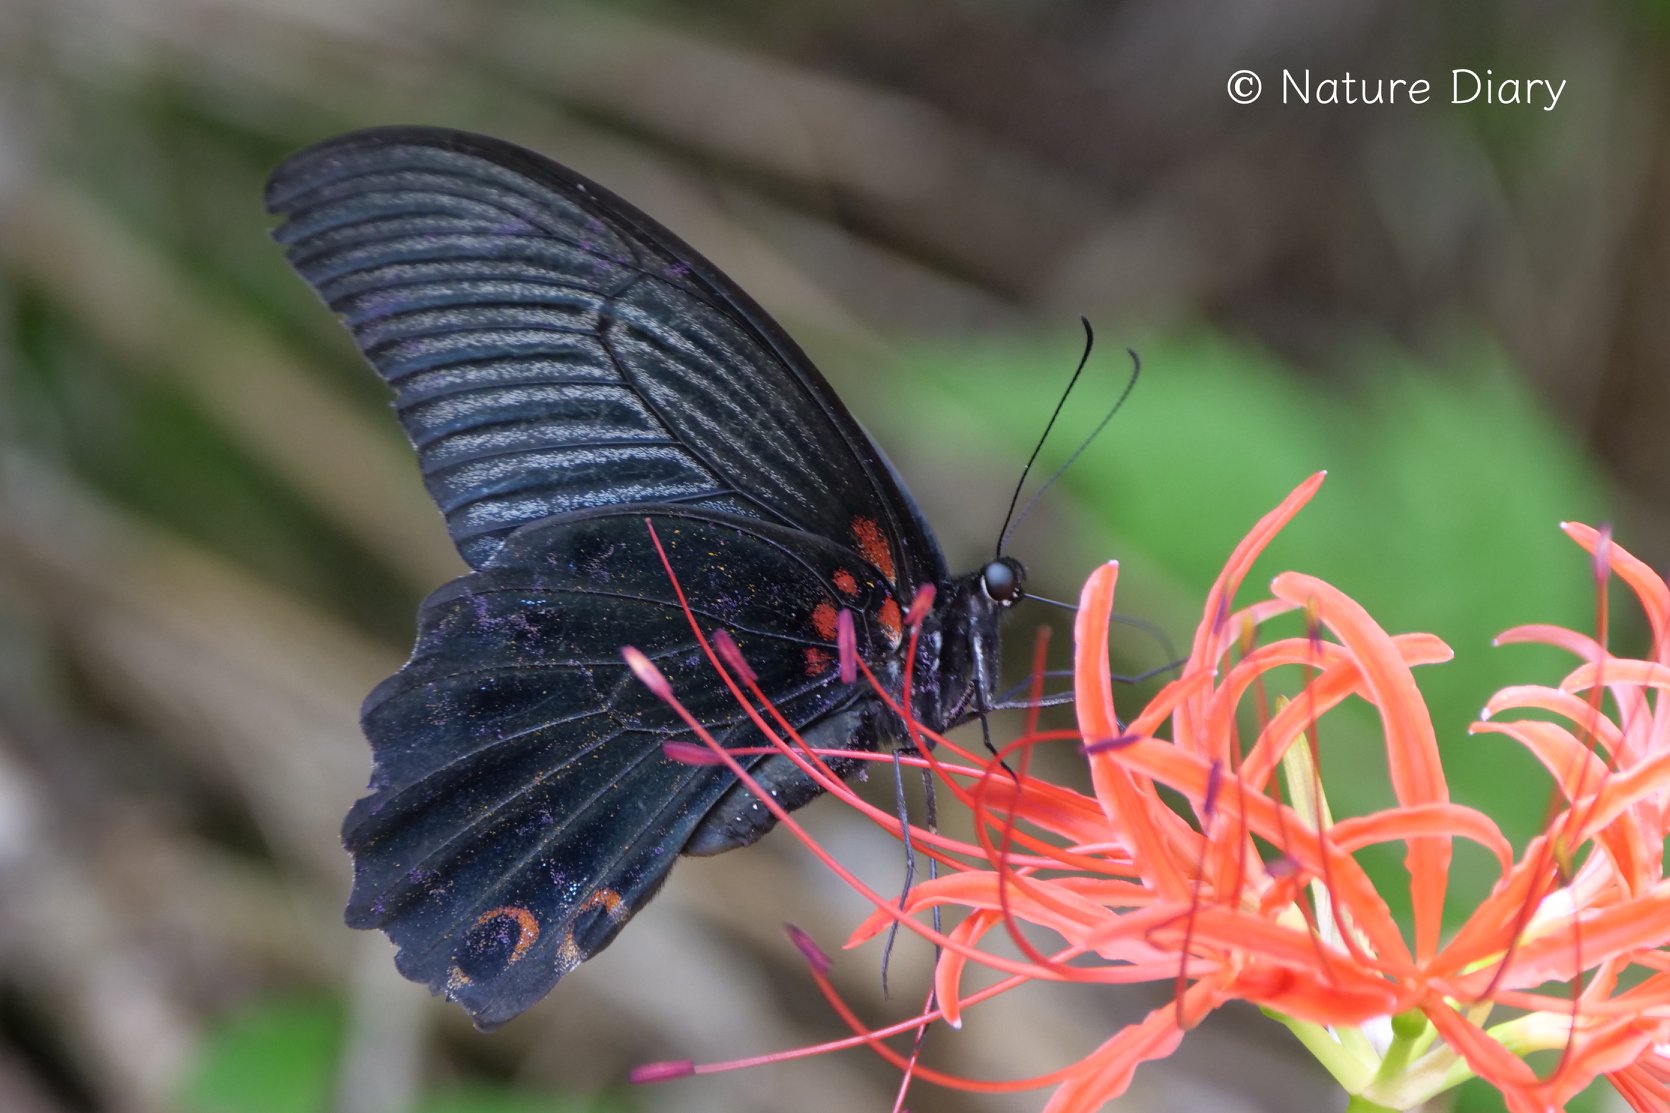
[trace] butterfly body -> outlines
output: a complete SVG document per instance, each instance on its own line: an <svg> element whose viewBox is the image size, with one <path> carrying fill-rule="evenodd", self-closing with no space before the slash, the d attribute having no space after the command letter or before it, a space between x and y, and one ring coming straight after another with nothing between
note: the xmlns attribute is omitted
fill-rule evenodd
<svg viewBox="0 0 1670 1113"><path fill-rule="evenodd" d="M674 761L662 745L689 732L624 666L619 648L631 643L657 663L686 707L728 748L765 744L699 648L650 535L652 527L701 627L729 631L773 704L813 746L865 752L904 738L904 726L866 681L841 679L840 614L852 614L853 648L888 692L903 692L910 643L903 618L920 587L936 588L910 673L913 715L938 731L983 711L995 680L998 617L1019 595L1020 567L1007 559L953 579L929 528L887 462L793 342L718 270L644 214L565 168L505 142L439 128L388 128L348 134L299 153L274 174L267 197L293 265L349 326L362 352L395 391L395 408L469 572L424 601L411 660L368 696L361 718L375 761L369 793L350 810L342 833L356 865L347 922L390 935L402 973L460 1002L482 1028L502 1023L544 996L561 976L604 947L655 892L679 854L711 854L751 843L773 825L772 814L725 768ZM820 791L787 757L751 755L749 772L786 808L800 807ZM844 777L860 763L833 762Z"/></svg>

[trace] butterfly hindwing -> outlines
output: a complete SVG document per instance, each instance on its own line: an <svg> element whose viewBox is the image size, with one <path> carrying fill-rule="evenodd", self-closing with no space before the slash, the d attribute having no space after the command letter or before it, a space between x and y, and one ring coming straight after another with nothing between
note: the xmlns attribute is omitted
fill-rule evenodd
<svg viewBox="0 0 1670 1113"><path fill-rule="evenodd" d="M552 519L513 532L486 566L444 586L425 603L412 660L368 697L362 719L375 756L371 792L349 814L343 836L356 861L348 918L354 926L384 928L399 947L402 973L460 1001L485 1028L503 1021L543 996L563 973L604 946L659 885L692 833L704 824L747 830L748 816L714 813L737 783L727 769L673 761L661 746L670 736L695 740L672 711L631 676L618 651L623 636L655 660L693 714L727 746L763 744L730 693L715 682L651 540L643 511L602 510ZM818 537L749 519L673 508L649 516L703 628L730 630L781 712L796 724L827 723L847 733L833 744L867 749L878 740L863 736L865 690L840 683L831 615L842 604L863 615L886 609L890 590L847 551ZM856 627L858 651L876 654L894 642L896 631L861 619ZM795 806L811 793L774 772ZM756 769L786 760L749 757Z"/></svg>
<svg viewBox="0 0 1670 1113"><path fill-rule="evenodd" d="M562 166L506 142L460 132L409 126L352 133L305 150L285 163L269 182L268 207L287 218L277 233L296 269L347 323L363 353L396 391L396 409L418 453L426 482L467 562L480 568L511 530L528 521L593 506L670 502L775 521L858 549L904 591L946 576L937 546L883 458L798 348L759 307L698 253L632 206Z"/></svg>

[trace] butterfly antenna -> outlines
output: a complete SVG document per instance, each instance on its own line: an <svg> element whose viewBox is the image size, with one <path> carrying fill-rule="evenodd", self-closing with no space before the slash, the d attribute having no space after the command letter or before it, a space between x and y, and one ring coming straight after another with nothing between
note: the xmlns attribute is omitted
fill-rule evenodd
<svg viewBox="0 0 1670 1113"><path fill-rule="evenodd" d="M1047 478L1020 509L1018 514L1012 512L1013 525L1006 519L1005 531L1000 537L999 548L1000 552L1009 530L1025 518L1042 495L1046 493L1063 474L1076 462L1122 407L1134 388L1141 372L1141 358L1133 349L1126 349L1132 361L1131 373L1123 391L1098 424L1071 454L1066 461ZM1058 402L1056 413L1060 412L1061 406ZM1035 448L1034 457L1038 454Z"/></svg>
<svg viewBox="0 0 1670 1113"><path fill-rule="evenodd" d="M1011 499L996 548L996 557L1001 557L1015 518L1017 505L1029 473L1072 391L1079 380L1087 364L1094 345L1094 332L1089 320L1081 315L1081 323L1085 332L1085 344L1081 358L1067 386L1061 395L1054 410L1023 469Z"/></svg>

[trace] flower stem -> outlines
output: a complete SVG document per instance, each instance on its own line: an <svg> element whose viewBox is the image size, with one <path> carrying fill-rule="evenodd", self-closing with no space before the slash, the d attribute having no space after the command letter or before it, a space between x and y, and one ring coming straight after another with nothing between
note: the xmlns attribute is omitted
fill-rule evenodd
<svg viewBox="0 0 1670 1113"><path fill-rule="evenodd" d="M1359 1095L1351 1095L1346 1113L1394 1113L1389 1107L1383 1106Z"/></svg>
<svg viewBox="0 0 1670 1113"><path fill-rule="evenodd" d="M1395 1079L1404 1074L1419 1049L1417 1045L1422 1042L1422 1037L1430 1034L1426 1019L1418 1010L1411 1010L1392 1019L1392 1039L1383 1056L1376 1081Z"/></svg>
<svg viewBox="0 0 1670 1113"><path fill-rule="evenodd" d="M1317 1025L1292 1018L1265 1007L1263 1012L1288 1028L1347 1092L1353 1094L1369 1085L1375 1078L1376 1067L1341 1046L1334 1033Z"/></svg>

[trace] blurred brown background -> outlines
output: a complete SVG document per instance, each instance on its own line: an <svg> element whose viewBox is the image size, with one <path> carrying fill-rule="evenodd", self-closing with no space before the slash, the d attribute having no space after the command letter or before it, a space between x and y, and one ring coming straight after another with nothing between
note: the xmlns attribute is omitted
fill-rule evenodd
<svg viewBox="0 0 1670 1113"><path fill-rule="evenodd" d="M326 1108L361 1113L417 1108L508 1108L514 1090L542 1109L887 1109L896 1078L862 1053L654 1088L622 1090L624 1072L644 1059L734 1057L839 1036L778 930L791 917L833 949L863 910L787 840L681 868L654 908L525 1019L488 1038L394 973L385 940L340 926L349 867L335 832L368 767L355 719L362 694L404 658L416 599L460 568L371 376L264 237L263 176L288 151L352 126L417 121L486 130L551 154L641 205L718 262L798 336L900 463L960 566L980 557L1041 415L1078 354L1078 315L1093 320L1116 381L1128 339L1202 328L1268 353L1300 391L1339 391L1364 378L1363 345L1392 345L1442 379L1459 337L1484 339L1594 468L1640 556L1670 559L1670 313L1669 7L1655 0L1572 3L1069 0L543 3L380 0L0 0L0 963L0 1111ZM1273 1028L1231 1013L1140 1079L1120 1109L1343 1109L1335 1088ZM1052 1069L1157 996L1036 993L935 1044L953 1068L998 1077ZM894 372L902 349L1041 336L1039 355L1007 381L912 395ZM1433 103L1389 106L1279 104L1282 68L1324 76L1427 77ZM257 1039L263 1008L319 1001L330 1071L295 1105L277 1091L312 1068L282 1023L269 1051ZM1446 103L1451 68L1567 82L1557 108ZM811 808L816 828L883 890L898 884L898 850ZM935 438L936 414L964 407L1019 427L997 452ZM871 950L843 959L847 990L876 1018L909 1010L916 988L883 1006ZM216 1081L236 1036L282 1080L242 1098ZM1034 1109L1043 1097L963 1098L919 1088L912 1109ZM1165 453L1125 481L1193 499ZM1225 81L1243 67L1264 77L1258 104L1233 104ZM895 985L917 987L927 958L906 945L895 959ZM1487 456L1499 431L1493 413L1461 414ZM1067 505L1044 506L1042 536L1072 528ZM1160 422L1140 391L1121 423ZM1067 595L1084 566L1063 561L1051 589ZM1275 500L1241 508L1216 545Z"/></svg>

